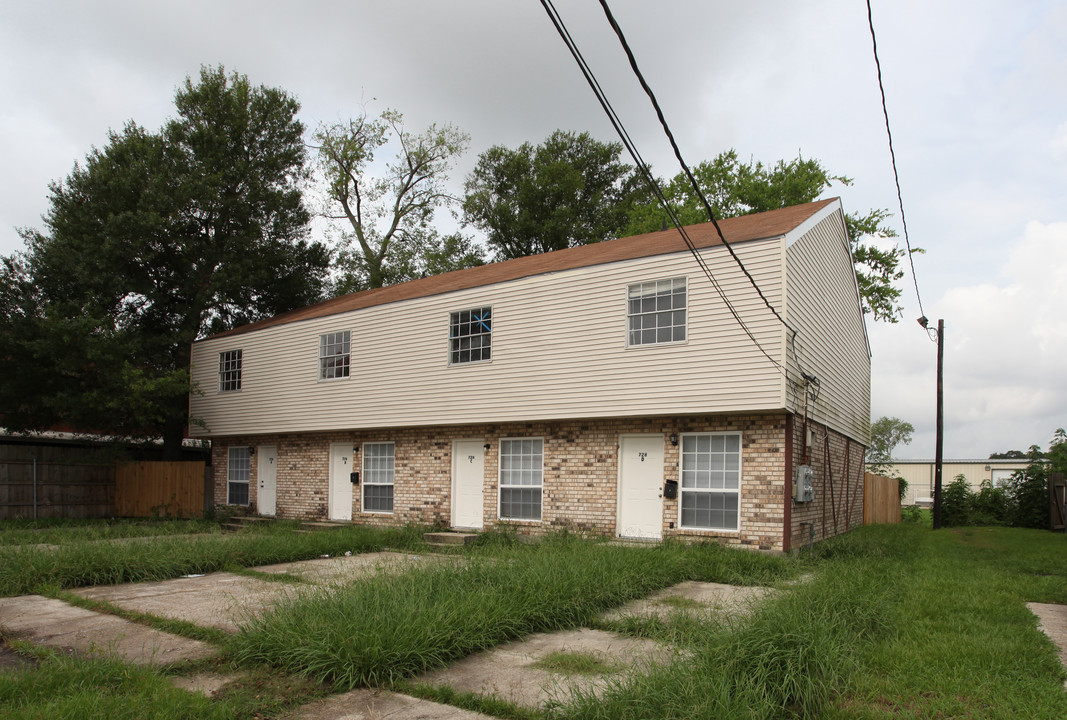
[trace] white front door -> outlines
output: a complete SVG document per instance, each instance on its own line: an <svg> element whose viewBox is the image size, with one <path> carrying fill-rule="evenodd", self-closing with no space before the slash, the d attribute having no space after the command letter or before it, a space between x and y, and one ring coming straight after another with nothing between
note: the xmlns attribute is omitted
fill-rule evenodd
<svg viewBox="0 0 1067 720"><path fill-rule="evenodd" d="M353 488L350 476L354 470L353 463L353 443L335 443L330 445L329 479L328 496L328 520L352 520Z"/></svg>
<svg viewBox="0 0 1067 720"><path fill-rule="evenodd" d="M483 528L484 500L483 496L484 478L484 440L455 440L453 444L452 463L453 492L452 513L452 527L479 529Z"/></svg>
<svg viewBox="0 0 1067 720"><path fill-rule="evenodd" d="M664 439L662 435L622 435L619 439L619 464L617 533L620 537L661 539L663 523Z"/></svg>
<svg viewBox="0 0 1067 720"><path fill-rule="evenodd" d="M257 506L260 515L271 516L276 515L276 503L277 449L273 446L259 446L257 453L257 474L258 478L257 499Z"/></svg>

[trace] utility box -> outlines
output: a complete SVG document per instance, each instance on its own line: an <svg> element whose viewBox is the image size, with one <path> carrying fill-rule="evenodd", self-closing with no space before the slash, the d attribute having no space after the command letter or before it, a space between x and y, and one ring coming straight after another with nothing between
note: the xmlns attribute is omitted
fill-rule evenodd
<svg viewBox="0 0 1067 720"><path fill-rule="evenodd" d="M793 496L795 501L800 503L811 502L814 500L814 476L813 467L806 465L802 465L797 468L796 475L793 487Z"/></svg>

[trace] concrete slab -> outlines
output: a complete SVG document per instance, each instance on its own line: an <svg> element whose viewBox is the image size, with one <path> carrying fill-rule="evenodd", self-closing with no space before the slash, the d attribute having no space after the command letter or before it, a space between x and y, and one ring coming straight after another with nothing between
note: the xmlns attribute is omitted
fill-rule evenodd
<svg viewBox="0 0 1067 720"><path fill-rule="evenodd" d="M1059 658L1065 669L1067 669L1067 605L1036 603L1027 603L1027 607L1039 618L1039 627L1053 642L1057 646ZM1067 679L1064 683L1067 689Z"/></svg>
<svg viewBox="0 0 1067 720"><path fill-rule="evenodd" d="M464 659L438 671L419 677L417 681L436 686L448 686L458 691L493 696L527 708L543 708L547 703L565 701L577 690L595 693L604 689L613 680L621 679L634 670L656 662L665 662L677 651L650 640L625 637L589 628L563 632L533 635L523 640L506 644ZM619 669L614 672L587 675L555 672L534 665L554 653L591 655Z"/></svg>
<svg viewBox="0 0 1067 720"><path fill-rule="evenodd" d="M273 582L225 572L219 572L197 577L186 577L162 581L82 588L72 592L86 598L108 602L124 609L188 622L205 627L212 627L228 632L237 632L240 623L298 592L296 587L286 583Z"/></svg>
<svg viewBox="0 0 1067 720"><path fill-rule="evenodd" d="M691 581L686 581L603 614L602 619L607 621L620 619L631 616L655 616L664 617L675 612L695 613L699 615L724 614L735 617L747 614L754 605L774 591L770 588L754 586L739 586Z"/></svg>
<svg viewBox="0 0 1067 720"><path fill-rule="evenodd" d="M387 551L332 557L262 566L253 569L260 572L275 574L288 574L306 581L326 585L337 585L381 571L398 571L412 565L419 565L432 562L445 562L454 561L453 557L428 554L420 555Z"/></svg>
<svg viewBox="0 0 1067 720"><path fill-rule="evenodd" d="M36 595L25 596L0 598L0 627L12 636L51 648L69 650L87 654L94 653L114 654L132 663L142 665L158 665L213 656L217 650L208 644L167 633L113 616L75 607L54 599Z"/></svg>
<svg viewBox="0 0 1067 720"><path fill-rule="evenodd" d="M242 623L282 601L330 586L336 586L360 577L368 577L379 571L397 571L412 564L436 561L437 556L382 552L324 558L257 567L257 571L275 574L288 574L309 582L303 585L266 580L225 572L160 581L85 588L72 591L83 597L108 602L124 609L188 622L229 632L237 632Z"/></svg>
<svg viewBox="0 0 1067 720"><path fill-rule="evenodd" d="M311 703L301 707L294 713L286 716L287 720L491 720L490 716L407 696L380 690L360 689Z"/></svg>

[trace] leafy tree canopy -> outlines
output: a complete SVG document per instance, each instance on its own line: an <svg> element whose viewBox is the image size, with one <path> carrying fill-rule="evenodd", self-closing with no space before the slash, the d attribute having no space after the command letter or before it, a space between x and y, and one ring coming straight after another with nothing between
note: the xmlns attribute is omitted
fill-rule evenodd
<svg viewBox="0 0 1067 720"><path fill-rule="evenodd" d="M601 143L586 132L576 133L557 130L538 146L526 142L514 150L497 145L481 154L475 168L466 180L466 196L463 206L465 220L485 233L489 244L498 259L508 259L607 240L620 236L628 221L637 185L632 167L620 161L621 143Z"/></svg>
<svg viewBox="0 0 1067 720"><path fill-rule="evenodd" d="M431 225L436 209L450 206L456 200L445 191L449 172L455 159L466 149L470 137L454 127L432 125L422 133L412 133L404 128L403 116L395 110L386 110L377 118L363 116L347 122L321 126L315 134L319 170L324 180L326 200L325 217L344 223L341 246L337 261L340 277L336 288L339 293L385 286L427 274L476 265L484 262L476 245L469 239L456 234L441 239ZM381 174L372 174L371 169L377 151L390 144L396 147L396 155Z"/></svg>
<svg viewBox="0 0 1067 720"><path fill-rule="evenodd" d="M308 214L300 190L306 177L303 126L296 118L299 103L281 89L252 86L246 77L205 66L197 83L188 77L175 96L177 115L155 134L130 121L121 132L111 132L106 147L92 150L64 181L51 184L44 231L21 229L27 250L3 261L0 271L6 289L0 297L0 373L5 379L0 399L5 425L16 430L42 429L61 422L85 429L125 434L163 434L167 455L176 457L187 421L189 344L198 337L307 304L323 297L330 255L323 245L307 241Z"/></svg>
<svg viewBox="0 0 1067 720"><path fill-rule="evenodd" d="M894 417L882 417L871 423L871 443L867 455L869 468L872 473L884 474L892 463L892 454L898 445L910 443L914 432L912 424Z"/></svg>
<svg viewBox="0 0 1067 720"><path fill-rule="evenodd" d="M735 150L728 150L711 161L703 161L691 170L717 218L740 216L813 201L834 184L851 185L853 180L845 176L831 174L818 160L799 157L791 161L780 160L770 167L757 161L741 162ZM901 291L893 285L904 276L899 264L906 252L894 244L887 248L887 241L897 236L895 230L883 223L890 216L887 210L875 209L864 213L848 213L846 219L863 311L876 319L894 323L902 311L898 303ZM704 207L685 174L681 172L668 182L659 184L683 224L694 224L709 221ZM660 230L669 224L668 217L651 191L645 188L643 195L634 207L623 235L630 235Z"/></svg>

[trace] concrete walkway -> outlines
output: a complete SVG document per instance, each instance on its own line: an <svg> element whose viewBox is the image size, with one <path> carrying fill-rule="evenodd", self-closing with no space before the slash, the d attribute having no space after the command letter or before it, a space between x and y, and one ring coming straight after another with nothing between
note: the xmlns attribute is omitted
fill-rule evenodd
<svg viewBox="0 0 1067 720"><path fill-rule="evenodd" d="M215 654L215 648L205 643L167 633L110 615L75 607L61 601L37 595L0 598L0 627L13 637L58 650L71 650L86 654L101 653L114 654L133 664L144 665L159 665L208 657Z"/></svg>
<svg viewBox="0 0 1067 720"><path fill-rule="evenodd" d="M591 629L579 629L560 633L538 634L478 654L416 679L420 682L503 699L526 708L542 708L554 701L565 701L575 692L597 692L652 663L667 662L679 651L655 642ZM259 567L258 572L291 576L300 582L290 583L225 572L162 581L87 588L74 591L83 597L103 601L124 609L235 632L245 620L290 597L309 592L327 592L341 584L380 572L393 573L425 562L459 562L455 557L396 553L371 553ZM0 627L6 635L53 648L82 653L109 652L135 664L159 665L214 656L216 650L212 645L166 633L107 614L82 609L43 596L0 598ZM312 703L289 714L295 720L446 720L480 720L484 715L384 691L359 690ZM710 583L684 583L605 615L605 619L670 612L742 613L769 591L759 588L740 588ZM209 694L223 686L227 678L203 673L174 681L178 686ZM573 673L565 667L567 659L599 661L599 667L588 673Z"/></svg>

